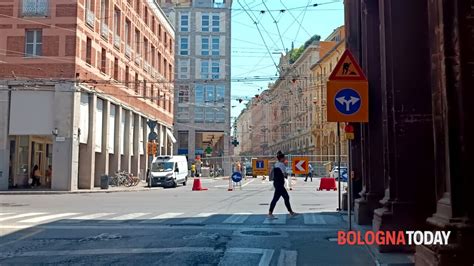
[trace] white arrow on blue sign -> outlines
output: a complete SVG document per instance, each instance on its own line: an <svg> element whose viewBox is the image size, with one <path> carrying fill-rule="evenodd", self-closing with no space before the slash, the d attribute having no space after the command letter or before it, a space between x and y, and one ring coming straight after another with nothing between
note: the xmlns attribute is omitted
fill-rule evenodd
<svg viewBox="0 0 474 266"><path fill-rule="evenodd" d="M361 98L359 94L356 90L349 88L345 88L341 90L335 95L335 106L337 110L341 113L348 115L350 115L355 113L360 110L361 104Z"/></svg>

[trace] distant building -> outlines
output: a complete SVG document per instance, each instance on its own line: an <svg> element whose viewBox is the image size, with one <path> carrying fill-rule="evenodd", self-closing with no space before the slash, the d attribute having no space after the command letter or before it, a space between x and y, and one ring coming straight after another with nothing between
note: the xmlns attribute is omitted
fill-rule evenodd
<svg viewBox="0 0 474 266"><path fill-rule="evenodd" d="M230 103L231 23L231 8L232 1L214 0L182 1L170 1L160 0L161 4L176 28L176 67L175 76L176 82L175 105L175 132L178 142L175 150L178 154L187 155L191 161L197 156L215 158L213 163L221 165L225 164L224 169L229 171L230 167L222 158L229 154L231 124L230 119ZM213 150L210 154L205 151Z"/></svg>
<svg viewBox="0 0 474 266"><path fill-rule="evenodd" d="M147 120L156 120L159 147L158 154L171 154L173 149L174 69L174 29L154 0L97 0L75 1L23 0L3 2L1 10L0 69L0 189L27 187L33 166L38 164L44 189L64 190L90 189L100 185L100 176L122 170L144 177L148 165L146 146L148 135ZM52 177L48 176L48 165L52 165Z"/></svg>

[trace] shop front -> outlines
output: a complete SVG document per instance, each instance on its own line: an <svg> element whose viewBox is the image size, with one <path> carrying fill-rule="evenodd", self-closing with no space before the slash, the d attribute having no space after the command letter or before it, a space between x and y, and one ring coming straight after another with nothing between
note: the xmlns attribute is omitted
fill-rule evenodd
<svg viewBox="0 0 474 266"><path fill-rule="evenodd" d="M37 165L38 169L37 173L40 185L34 187L45 189L50 189L52 180L52 171L53 167L52 162L52 140L51 136L42 136L29 135L25 136L9 136L10 148L10 155L9 188L28 188L32 187L32 182L33 170Z"/></svg>

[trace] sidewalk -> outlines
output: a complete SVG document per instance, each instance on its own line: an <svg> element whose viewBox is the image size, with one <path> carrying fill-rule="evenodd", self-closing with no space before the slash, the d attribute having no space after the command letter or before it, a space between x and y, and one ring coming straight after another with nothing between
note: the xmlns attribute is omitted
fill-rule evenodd
<svg viewBox="0 0 474 266"><path fill-rule="evenodd" d="M13 189L6 191L0 191L0 195L39 195L62 194L71 194L94 193L102 193L125 192L129 192L148 191L160 188L156 187L148 188L148 183L142 182L136 186L128 187L121 186L119 187L115 187L111 186L107 189L102 189L99 187L95 187L92 189L81 189L73 191L57 191L45 189L40 188L36 189L35 188L31 189L24 188L20 189Z"/></svg>

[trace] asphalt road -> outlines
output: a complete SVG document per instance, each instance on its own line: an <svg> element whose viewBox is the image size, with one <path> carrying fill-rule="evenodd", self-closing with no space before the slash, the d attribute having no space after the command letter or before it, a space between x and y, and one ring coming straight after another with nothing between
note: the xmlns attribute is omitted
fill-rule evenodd
<svg viewBox="0 0 474 266"><path fill-rule="evenodd" d="M347 229L347 225L341 214L337 213L337 191L316 191L318 180L306 183L299 179L290 193L293 209L301 214L295 218L288 217L282 199L275 210L278 220L267 220L266 215L273 192L271 183L256 178L243 181L242 189L227 191L228 180L203 180L203 186L210 190L204 191L191 191L191 186L167 189L155 188L149 191L81 194L47 195L1 195L0 216L0 264L61 264L174 265L373 265L374 261L365 246L340 246L335 242L337 231Z"/></svg>

